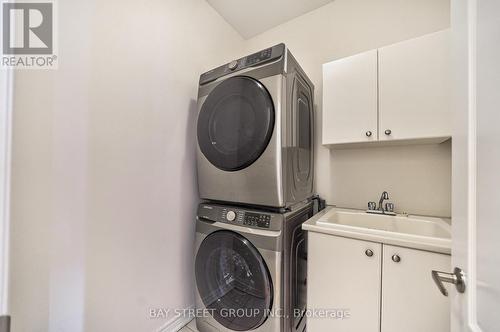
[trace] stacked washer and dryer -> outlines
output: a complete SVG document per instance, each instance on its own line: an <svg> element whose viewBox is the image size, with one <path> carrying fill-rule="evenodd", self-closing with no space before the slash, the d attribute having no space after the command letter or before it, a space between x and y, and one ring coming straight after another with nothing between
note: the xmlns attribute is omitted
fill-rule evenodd
<svg viewBox="0 0 500 332"><path fill-rule="evenodd" d="M300 225L318 211L319 200L313 197L313 85L284 44L280 44L219 67L201 75L199 83L197 135L198 141L198 173L199 193L204 202L199 205L196 224L195 267L197 314L196 322L199 332L230 331L305 331L307 266L306 237Z"/></svg>

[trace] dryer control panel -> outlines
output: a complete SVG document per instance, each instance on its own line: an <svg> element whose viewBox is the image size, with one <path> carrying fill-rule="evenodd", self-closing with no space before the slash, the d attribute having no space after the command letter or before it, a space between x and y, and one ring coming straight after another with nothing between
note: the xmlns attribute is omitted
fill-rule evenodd
<svg viewBox="0 0 500 332"><path fill-rule="evenodd" d="M274 230L280 230L282 217L280 214L262 211L248 210L242 208L211 204L200 204L198 211L198 218L205 221L212 222L218 222L253 228L267 229Z"/></svg>
<svg viewBox="0 0 500 332"><path fill-rule="evenodd" d="M242 58L234 60L229 63L213 69L201 75L199 83L201 85L209 83L221 77L246 68L258 66L280 59L286 53L286 49L284 44L279 44L272 47L263 50Z"/></svg>

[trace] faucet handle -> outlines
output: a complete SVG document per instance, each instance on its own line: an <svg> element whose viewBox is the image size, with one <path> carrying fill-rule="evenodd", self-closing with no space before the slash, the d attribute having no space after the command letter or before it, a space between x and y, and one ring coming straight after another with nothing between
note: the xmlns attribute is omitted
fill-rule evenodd
<svg viewBox="0 0 500 332"><path fill-rule="evenodd" d="M385 204L385 211L390 212L394 212L394 203L389 203L389 202Z"/></svg>
<svg viewBox="0 0 500 332"><path fill-rule="evenodd" d="M369 203L368 201L368 210L376 210L376 202L374 202L370 201Z"/></svg>

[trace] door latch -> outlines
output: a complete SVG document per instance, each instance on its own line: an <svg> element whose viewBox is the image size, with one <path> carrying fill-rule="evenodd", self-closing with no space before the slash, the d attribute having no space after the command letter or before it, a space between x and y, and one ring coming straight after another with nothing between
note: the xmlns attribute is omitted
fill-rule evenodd
<svg viewBox="0 0 500 332"><path fill-rule="evenodd" d="M438 271L432 270L432 278L442 294L445 296L448 296L448 292L446 288L445 288L443 284L444 282L454 284L456 288L459 293L464 293L466 288L465 281L465 277L461 268L455 267L453 273L449 273Z"/></svg>

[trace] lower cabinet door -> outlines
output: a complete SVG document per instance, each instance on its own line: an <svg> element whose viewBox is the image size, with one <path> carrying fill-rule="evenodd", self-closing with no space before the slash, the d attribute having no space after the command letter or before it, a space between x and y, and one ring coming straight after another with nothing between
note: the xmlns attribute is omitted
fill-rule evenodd
<svg viewBox="0 0 500 332"><path fill-rule="evenodd" d="M449 298L442 295L434 283L431 274L432 270L451 271L451 257L447 255L399 247L384 244L383 252L382 305L381 332L450 332L450 307Z"/></svg>
<svg viewBox="0 0 500 332"><path fill-rule="evenodd" d="M319 233L309 232L308 237L308 309L307 332L378 332L380 328L380 320L381 258L382 248L381 244L339 237Z"/></svg>

